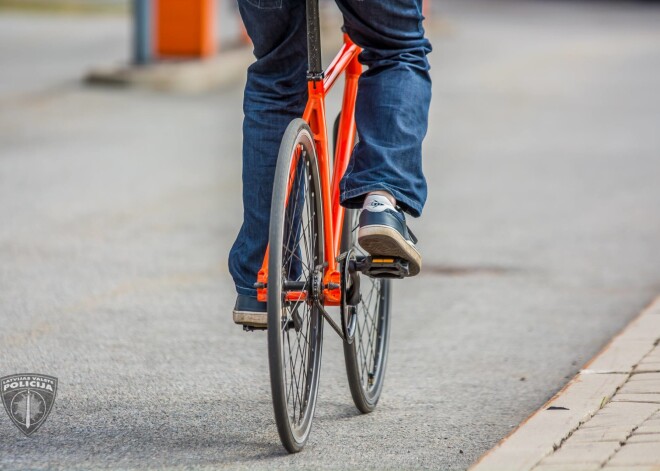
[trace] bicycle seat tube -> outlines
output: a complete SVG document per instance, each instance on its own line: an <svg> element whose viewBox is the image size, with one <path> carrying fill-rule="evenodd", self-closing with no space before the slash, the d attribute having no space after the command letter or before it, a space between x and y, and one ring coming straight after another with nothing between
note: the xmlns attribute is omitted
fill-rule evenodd
<svg viewBox="0 0 660 471"><path fill-rule="evenodd" d="M307 37L308 51L308 69L307 78L311 81L318 81L323 79L323 73L321 55L320 21L319 4L319 0L306 0Z"/></svg>

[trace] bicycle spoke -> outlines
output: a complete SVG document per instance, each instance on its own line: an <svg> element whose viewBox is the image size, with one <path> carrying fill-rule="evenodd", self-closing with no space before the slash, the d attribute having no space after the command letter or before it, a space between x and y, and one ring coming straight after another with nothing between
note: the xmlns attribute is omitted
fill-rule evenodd
<svg viewBox="0 0 660 471"><path fill-rule="evenodd" d="M357 328L357 350L360 382L367 391L370 387L370 378L374 375L376 366L376 351L378 347L378 340L377 336L378 328L378 324L373 315L378 312L379 307L380 289L381 285L380 281L370 279L371 288L366 296L363 296L360 302L359 316Z"/></svg>
<svg viewBox="0 0 660 471"><path fill-rule="evenodd" d="M313 268L309 263L305 263L304 259L297 253L301 244L311 256L313 244L312 234L313 228L312 224L314 214L311 204L303 204L306 208L307 224L301 224L295 228L293 226L296 222L299 210L302 214L302 209L298 210L299 201L306 198L309 193L309 186L308 179L301 176L297 180L304 179L304 186L298 185L294 185L295 195L293 191L290 197L295 197L292 210L287 209L288 232L289 236L286 243L283 247L285 251L283 265L288 267L289 275L291 279L291 271L293 268L293 261L295 260L301 264L301 270L309 272ZM302 193L299 193L295 187L302 188ZM303 170L305 166L301 164Z"/></svg>

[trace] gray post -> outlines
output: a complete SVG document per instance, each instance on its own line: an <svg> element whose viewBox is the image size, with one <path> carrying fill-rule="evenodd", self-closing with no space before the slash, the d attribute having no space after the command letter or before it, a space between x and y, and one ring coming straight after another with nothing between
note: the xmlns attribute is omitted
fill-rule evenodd
<svg viewBox="0 0 660 471"><path fill-rule="evenodd" d="M139 65L149 64L152 60L152 0L133 0L133 20L134 24L133 51L133 63Z"/></svg>

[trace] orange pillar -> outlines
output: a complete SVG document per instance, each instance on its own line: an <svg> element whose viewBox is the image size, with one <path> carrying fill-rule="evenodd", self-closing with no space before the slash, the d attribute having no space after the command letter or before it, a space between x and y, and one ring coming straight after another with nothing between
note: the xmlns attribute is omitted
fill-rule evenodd
<svg viewBox="0 0 660 471"><path fill-rule="evenodd" d="M430 13L430 0L423 0L422 5L422 12L424 17L427 18L429 17Z"/></svg>
<svg viewBox="0 0 660 471"><path fill-rule="evenodd" d="M217 44L215 32L215 0L155 0L156 46L156 54L161 57L209 57L217 52Z"/></svg>

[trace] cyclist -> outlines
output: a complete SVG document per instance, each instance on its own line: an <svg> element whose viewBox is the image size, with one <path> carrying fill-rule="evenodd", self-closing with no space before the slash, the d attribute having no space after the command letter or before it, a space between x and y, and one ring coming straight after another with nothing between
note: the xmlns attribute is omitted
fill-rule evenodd
<svg viewBox="0 0 660 471"><path fill-rule="evenodd" d="M422 169L421 145L427 130L431 83L426 55L431 51L431 43L425 38L422 23L422 0L335 0L343 15L345 30L354 42L364 49L358 58L366 68L359 80L356 108L356 123L359 140L340 185L342 206L362 209L359 220L358 243L372 255L401 257L409 262L411 275L417 274L421 267L421 256L415 245L417 241L406 226L404 211L414 217L420 216L427 196L426 182ZM267 247L271 197L276 162L281 138L289 122L303 113L307 100L306 0L238 0L240 14L254 46L256 61L249 67L244 95L243 148L243 224L229 255L229 267L238 295L232 315L236 323L258 327L266 327L266 303L257 302L254 285Z"/></svg>

